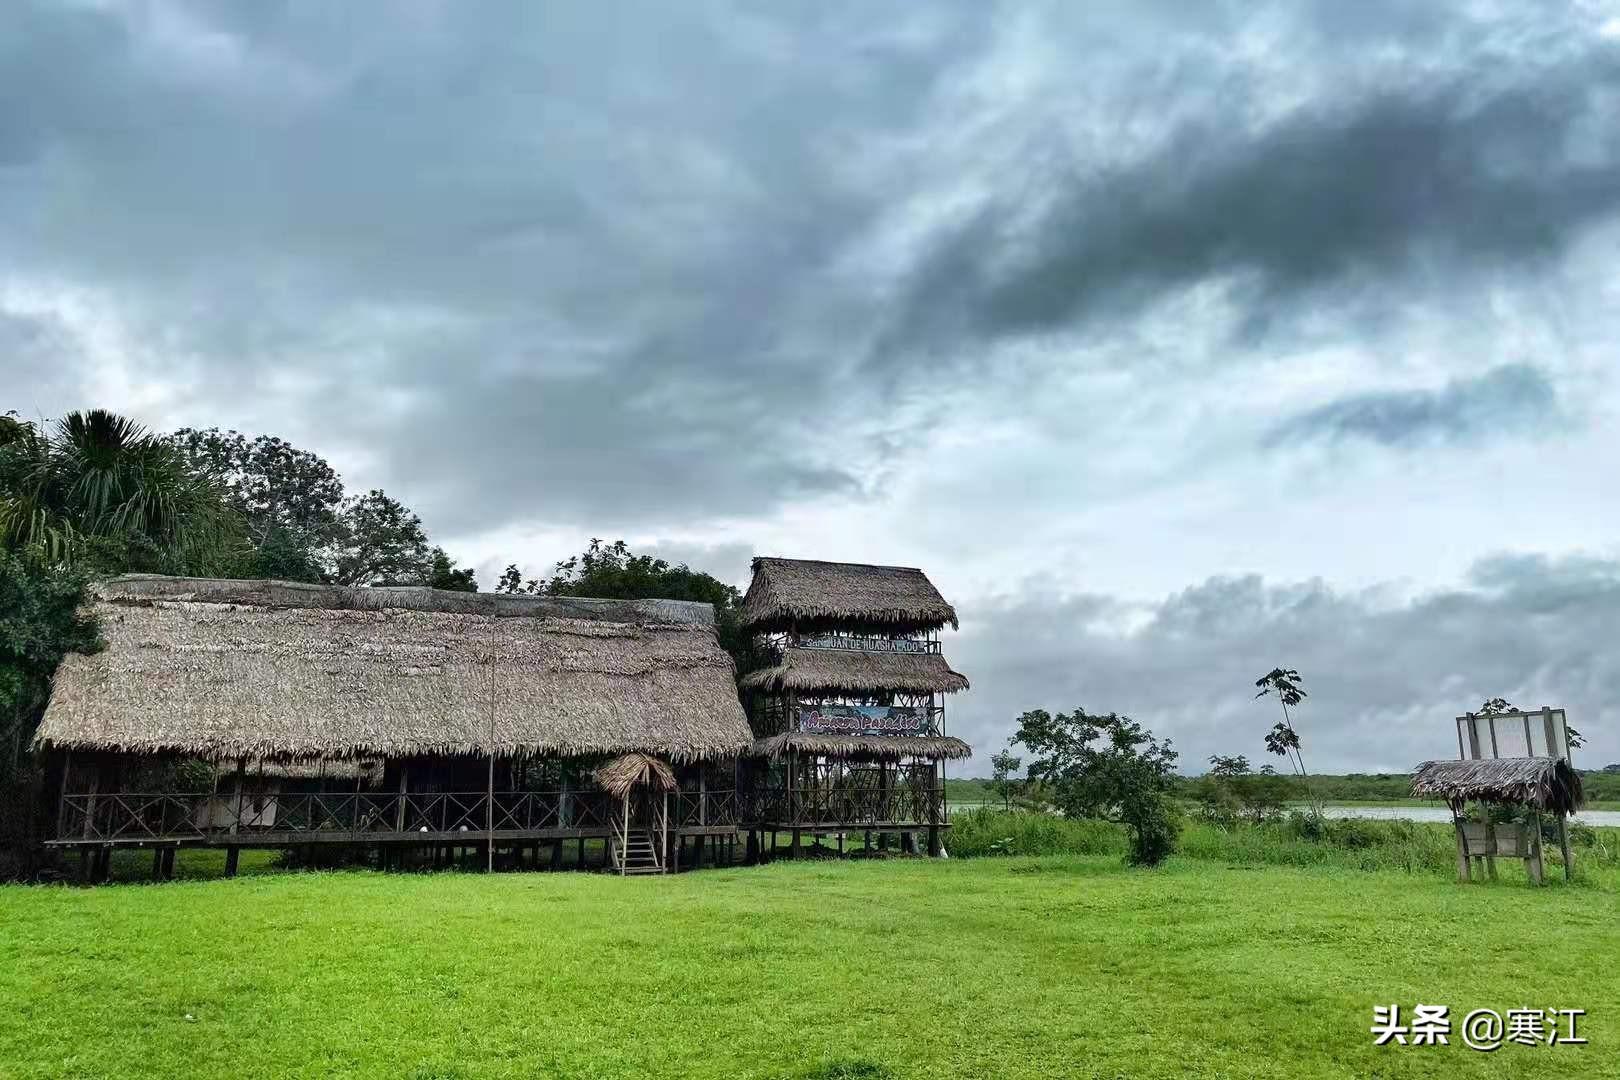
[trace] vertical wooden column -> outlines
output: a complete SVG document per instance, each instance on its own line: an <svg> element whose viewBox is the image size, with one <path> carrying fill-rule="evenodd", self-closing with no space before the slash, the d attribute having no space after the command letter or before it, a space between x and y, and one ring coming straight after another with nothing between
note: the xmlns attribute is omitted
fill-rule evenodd
<svg viewBox="0 0 1620 1080"><path fill-rule="evenodd" d="M1568 832L1567 815L1561 810L1558 815L1558 825L1560 849L1564 867L1564 876L1566 881L1572 880L1573 864Z"/></svg>
<svg viewBox="0 0 1620 1080"><path fill-rule="evenodd" d="M1526 867L1532 882L1537 885L1542 884L1544 879L1544 871L1541 829L1541 814L1537 809L1531 816L1533 833L1532 833L1529 857L1526 860Z"/></svg>
<svg viewBox="0 0 1620 1080"><path fill-rule="evenodd" d="M398 794L398 803L396 813L396 832L402 834L405 829L406 812L407 804L409 763L407 759L400 759L400 768Z"/></svg>
<svg viewBox="0 0 1620 1080"><path fill-rule="evenodd" d="M62 777L60 787L58 817L55 838L65 838L67 807L66 799L69 792L69 777L71 769L72 759L71 749L64 752Z"/></svg>
<svg viewBox="0 0 1620 1080"><path fill-rule="evenodd" d="M1471 874L1463 822L1455 807L1453 808L1455 837L1457 848L1457 858L1458 878L1459 882L1467 882L1471 880Z"/></svg>
<svg viewBox="0 0 1620 1080"><path fill-rule="evenodd" d="M242 818L245 781L245 757L238 757L235 773L235 787L232 818L228 830L234 838L239 832ZM226 877L234 877L238 871L240 848L237 844L231 844L227 849L225 872Z"/></svg>

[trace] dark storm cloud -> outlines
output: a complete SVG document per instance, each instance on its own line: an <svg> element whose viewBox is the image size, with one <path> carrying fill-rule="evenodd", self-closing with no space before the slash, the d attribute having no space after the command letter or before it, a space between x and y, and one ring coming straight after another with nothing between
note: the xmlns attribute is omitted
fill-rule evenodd
<svg viewBox="0 0 1620 1080"><path fill-rule="evenodd" d="M375 478L461 532L534 517L620 528L629 523L760 512L801 497L860 489L848 464L802 437L818 409L862 409L879 390L841 382L839 347L822 328L844 324L861 291L825 274L890 194L845 182L839 143L905 129L982 19L970 11L913 35L893 33L863 12L646 4L598 10L520 3L479 9L421 4L379 21L326 5L20 7L0 49L0 96L15 104L1 124L0 237L18 271L118 293L136 336L161 338L174 356L157 375L180 383L193 407L269 405L258 426L373 464Z"/></svg>
<svg viewBox="0 0 1620 1080"><path fill-rule="evenodd" d="M1056 331L1143 302L1167 289L1223 275L1235 276L1264 327L1280 308L1333 305L1324 287L1336 284L1351 295L1370 281L1445 291L1448 276L1466 277L1485 267L1522 269L1559 252L1588 224L1620 210L1620 52L1594 38L1571 55L1544 42L1545 53L1471 56L1465 72L1375 92L1349 87L1252 128L1240 108L1220 111L1221 86L1209 86L1213 109L1185 121L1148 156L1121 164L1091 161L1035 139L1019 150L1026 160L1041 162L1038 182L1018 185L1015 199L992 199L953 234L939 240L911 286L899 338L963 331L992 337ZM1209 85L1190 69L1188 81Z"/></svg>
<svg viewBox="0 0 1620 1080"><path fill-rule="evenodd" d="M1257 577L1215 578L1166 599L1146 612L1146 622L1131 633L1108 628L1108 620L1123 613L1122 605L1104 596L1051 599L1030 592L987 610L967 613L962 637L945 644L954 665L969 675L974 689L948 712L952 731L974 743L976 756L968 771L988 772L987 758L1006 741L1020 712L1034 708L1125 712L1175 740L1186 771L1198 772L1213 753L1245 753L1255 762L1265 757L1262 736L1276 719L1274 702L1254 699L1253 679L1277 665L1300 669L1311 696L1298 715L1307 764L1325 771L1403 770L1422 759L1455 754L1453 717L1498 694L1523 707L1563 706L1589 741L1579 763L1590 768L1620 760L1620 660L1611 644L1620 637L1620 561L1503 555L1479 562L1468 585L1397 603L1376 594L1346 593L1320 583L1272 586Z"/></svg>
<svg viewBox="0 0 1620 1080"><path fill-rule="evenodd" d="M1453 380L1438 391L1392 391L1354 395L1306 412L1279 425L1264 440L1269 447L1314 441L1333 442L1362 438L1392 447L1412 447L1434 443L1472 440L1490 434L1534 437L1536 423L1556 415L1558 401L1546 373L1529 365L1503 365L1472 379Z"/></svg>
<svg viewBox="0 0 1620 1080"><path fill-rule="evenodd" d="M1616 83L1614 51L1553 7L1501 16L1508 33L1415 5L1098 5L410 4L377 19L344 4L12 4L0 26L0 273L38 289L67 288L96 320L102 356L124 352L125 379L186 420L274 432L346 461L422 510L433 529L468 534L518 522L655 533L775 510L819 495L868 496L957 384L937 378L937 355L965 351L985 409L1016 410L981 339L1076 327L1107 340L1130 335L1137 303L1188 283L1246 274L1252 329L1312 306L1337 311L1370 280L1434 300L1483 265L1503 267L1510 284L1615 207L1619 134L1603 102ZM1284 12L1288 63L1245 50L1243 34ZM75 375L49 384L57 408L86 405L93 382ZM1054 133L1069 116L1104 134L1085 155ZM41 382L9 364L0 387L11 401ZM1413 62L1369 79L1358 58L1389 53ZM1356 343L1376 335L1342 317L1331 328ZM1300 99L1281 114L1260 107L1291 93Z"/></svg>

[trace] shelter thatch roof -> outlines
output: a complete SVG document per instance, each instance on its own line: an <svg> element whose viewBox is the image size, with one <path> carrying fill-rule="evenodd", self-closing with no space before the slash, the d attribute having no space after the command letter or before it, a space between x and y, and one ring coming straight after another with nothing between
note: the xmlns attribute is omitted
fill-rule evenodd
<svg viewBox="0 0 1620 1080"><path fill-rule="evenodd" d="M779 757L792 750L815 755L833 757L862 757L892 759L911 757L933 760L946 759L954 760L971 757L971 747L962 740L952 737L932 737L823 734L788 732L758 740L753 745L752 754L763 757Z"/></svg>
<svg viewBox="0 0 1620 1080"><path fill-rule="evenodd" d="M753 577L740 612L743 626L763 632L787 629L795 624L800 630L836 626L848 629L867 628L880 632L903 633L959 625L956 613L920 569L808 560L761 557L753 559Z"/></svg>
<svg viewBox="0 0 1620 1080"><path fill-rule="evenodd" d="M648 751L679 761L736 754L753 738L735 693L732 663L716 642L710 605L673 601L600 601L455 593L424 589L366 589L136 576L101 584L92 605L109 648L97 655L69 655L61 667L36 740L41 746L292 759L327 757L526 752L564 755Z"/></svg>
<svg viewBox="0 0 1620 1080"><path fill-rule="evenodd" d="M1454 804L1470 801L1527 804L1549 812L1571 813L1585 804L1581 776L1561 758L1539 757L1507 758L1427 761L1418 766L1413 777L1412 792L1415 797L1443 799Z"/></svg>
<svg viewBox="0 0 1620 1080"><path fill-rule="evenodd" d="M753 671L742 679L743 686L812 692L821 691L860 693L891 691L920 693L961 691L970 687L966 677L950 669L942 655L934 653L873 652L839 649L787 648L776 665Z"/></svg>
<svg viewBox="0 0 1620 1080"><path fill-rule="evenodd" d="M629 753L616 758L596 770L593 775L599 786L617 798L622 798L636 785L648 785L660 791L674 791L678 785L673 771L667 763L655 757L639 753Z"/></svg>

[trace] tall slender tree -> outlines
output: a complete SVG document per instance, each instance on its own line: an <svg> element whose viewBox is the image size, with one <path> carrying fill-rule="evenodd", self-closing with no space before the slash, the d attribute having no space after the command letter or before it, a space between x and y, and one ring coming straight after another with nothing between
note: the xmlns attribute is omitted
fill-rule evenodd
<svg viewBox="0 0 1620 1080"><path fill-rule="evenodd" d="M1290 708L1297 708L1308 695L1303 687L1298 670L1276 667L1256 680L1257 698L1275 694L1282 708L1283 720L1274 725L1265 738L1267 751L1284 757L1300 778L1313 812L1319 818L1322 814L1322 807L1311 788L1308 774L1303 762L1300 738L1293 724Z"/></svg>

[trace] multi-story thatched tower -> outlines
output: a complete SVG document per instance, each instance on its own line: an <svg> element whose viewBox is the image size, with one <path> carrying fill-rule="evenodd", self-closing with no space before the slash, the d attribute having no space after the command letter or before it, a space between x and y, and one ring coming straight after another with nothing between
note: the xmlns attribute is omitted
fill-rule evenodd
<svg viewBox="0 0 1620 1080"><path fill-rule="evenodd" d="M944 733L944 695L968 688L967 678L950 668L941 652L939 633L946 624L957 627L956 613L920 569L758 557L742 610L743 625L755 634L772 659L742 679L755 735L756 789L761 792L757 819L763 831L789 830L796 853L804 833L838 835L857 830L887 848L890 834L899 834L902 849L915 850L917 832L927 832L929 854L942 853L941 832L947 825L940 762L970 756L969 745Z"/></svg>

